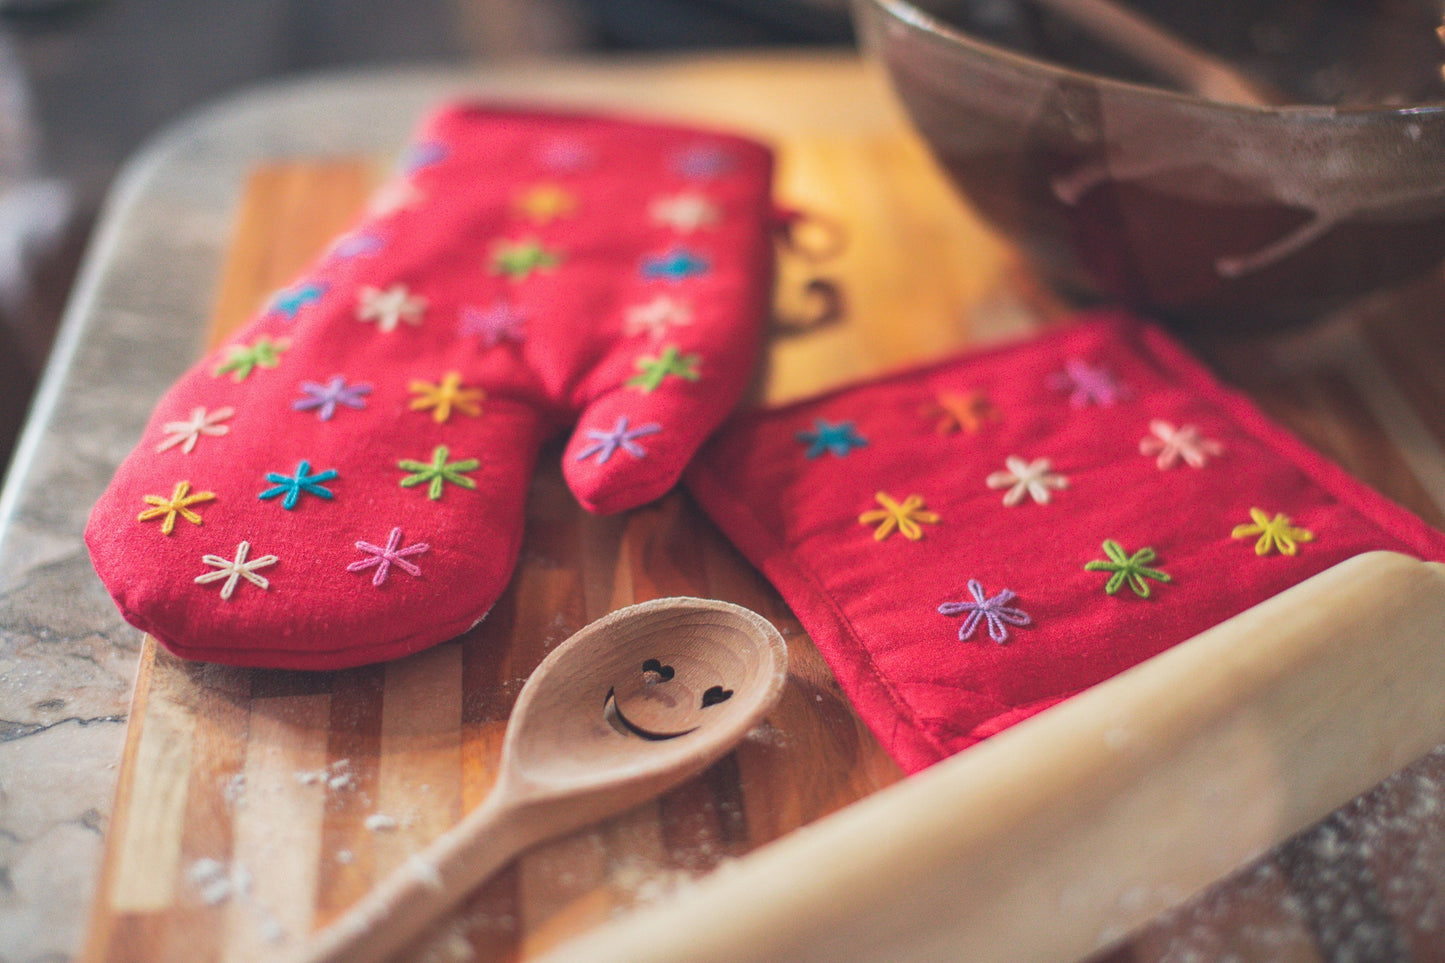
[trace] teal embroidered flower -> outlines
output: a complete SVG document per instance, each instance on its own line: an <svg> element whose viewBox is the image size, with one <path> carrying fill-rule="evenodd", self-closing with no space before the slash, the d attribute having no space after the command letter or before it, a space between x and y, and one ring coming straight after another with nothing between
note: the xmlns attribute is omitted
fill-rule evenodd
<svg viewBox="0 0 1445 963"><path fill-rule="evenodd" d="M804 457L811 459L816 459L827 451L838 457L845 457L855 448L865 447L868 441L858 434L852 421L845 421L834 424L820 418L815 420L813 431L798 432L795 437L800 442L809 445Z"/></svg>
<svg viewBox="0 0 1445 963"><path fill-rule="evenodd" d="M330 469L314 474L310 474L310 465L308 460L301 460L294 475L290 476L268 471L265 478L275 486L258 494L259 499L267 500L284 495L282 507L287 510L293 509L304 492L330 501L334 494L322 486L322 482L329 481L339 476L335 469Z"/></svg>

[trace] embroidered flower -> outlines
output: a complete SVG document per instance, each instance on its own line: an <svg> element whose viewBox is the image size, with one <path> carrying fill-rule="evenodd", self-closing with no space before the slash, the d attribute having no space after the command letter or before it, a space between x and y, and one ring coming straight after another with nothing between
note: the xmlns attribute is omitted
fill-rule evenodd
<svg viewBox="0 0 1445 963"><path fill-rule="evenodd" d="M203 523L200 515L191 510L189 506L210 501L216 499L216 494L210 491L191 493L189 481L177 481L170 498L153 495L144 495L143 500L153 507L142 511L137 517L137 521L144 522L158 518L162 518L161 533L168 536L173 532L177 515L198 526Z"/></svg>
<svg viewBox="0 0 1445 963"><path fill-rule="evenodd" d="M649 215L654 224L671 228L680 233L690 233L716 224L720 218L720 212L716 204L703 195L692 191L684 191L679 193L656 198L649 205Z"/></svg>
<svg viewBox="0 0 1445 963"><path fill-rule="evenodd" d="M620 416L610 432L588 429L586 435L594 443L577 453L574 460L581 461L596 454L598 464L605 464L620 447L635 458L644 458L647 451L635 442L637 438L655 434L661 431L661 426L653 422L634 428L629 428L629 420L627 416Z"/></svg>
<svg viewBox="0 0 1445 963"><path fill-rule="evenodd" d="M987 486L992 489L1008 488L1003 498L1003 504L1010 507L1017 506L1028 494L1036 504L1048 504L1051 499L1051 490L1061 490L1068 487L1067 477L1051 471L1051 461L1046 458L1039 458L1029 463L1016 455L1005 458L1006 470L990 474L986 479Z"/></svg>
<svg viewBox="0 0 1445 963"><path fill-rule="evenodd" d="M236 344L228 345L226 349L227 355L220 365L213 370L213 376L220 377L228 373L232 374L232 380L238 383L244 381L257 368L273 369L280 364L280 354L289 348L290 344L289 340L284 338L273 340L268 336L261 335L249 346Z"/></svg>
<svg viewBox="0 0 1445 963"><path fill-rule="evenodd" d="M530 188L517 198L515 205L517 211L535 223L544 225L573 213L577 206L577 200L574 194L554 184L541 184Z"/></svg>
<svg viewBox="0 0 1445 963"><path fill-rule="evenodd" d="M418 396L409 404L412 411L431 410L433 419L438 423L445 423L451 415L454 408L464 414L474 417L481 415L481 402L487 397L481 389L466 387L461 384L459 372L453 371L447 373L438 384L420 380L413 380L409 387L410 392Z"/></svg>
<svg viewBox="0 0 1445 963"><path fill-rule="evenodd" d="M810 459L814 459L829 451L836 457L845 457L855 448L866 447L867 440L858 434L852 421L845 421L833 424L823 419L815 419L813 431L798 432L795 436L797 440L809 446L804 456Z"/></svg>
<svg viewBox="0 0 1445 963"><path fill-rule="evenodd" d="M940 392L934 401L921 409L922 416L937 417L936 432L941 435L953 434L961 431L970 434L976 434L989 422L996 422L1000 420L999 412L989 399L980 392L975 391L964 394L953 392Z"/></svg>
<svg viewBox="0 0 1445 963"><path fill-rule="evenodd" d="M421 569L406 557L427 552L430 548L428 543L420 542L399 548L403 531L399 526L392 529L386 547L381 547L359 539L355 544L357 549L372 556L347 564L347 571L357 572L376 567L371 583L378 587L383 585L393 564L414 577L421 577Z"/></svg>
<svg viewBox="0 0 1445 963"><path fill-rule="evenodd" d="M1069 392L1071 405L1077 409L1091 405L1110 406L1129 395L1129 388L1121 383L1103 366L1092 366L1077 358L1071 358L1066 361L1064 371L1053 374L1048 382L1055 389Z"/></svg>
<svg viewBox="0 0 1445 963"><path fill-rule="evenodd" d="M669 345L663 351L661 355L656 357L646 356L638 359L634 364L640 373L624 382L627 387L635 387L644 393L650 393L656 390L669 375L686 381L697 382L701 376L696 369L701 359L697 354L681 355L677 347Z"/></svg>
<svg viewBox="0 0 1445 963"><path fill-rule="evenodd" d="M1113 573L1105 585L1106 594L1115 595L1126 582L1136 595L1147 598L1152 594L1146 579L1167 583L1173 581L1169 575L1161 571L1146 566L1156 558L1156 552L1150 547L1142 548L1130 555L1114 540L1106 540L1101 544L1108 560L1092 560L1083 567L1090 571L1107 571Z"/></svg>
<svg viewBox="0 0 1445 963"><path fill-rule="evenodd" d="M363 231L342 235L330 247L327 252L329 257L344 260L374 255L384 249L386 245L385 239L377 233Z"/></svg>
<svg viewBox="0 0 1445 963"><path fill-rule="evenodd" d="M534 272L551 270L560 263L560 256L545 247L535 237L519 240L503 240L494 245L491 257L491 269L493 273L503 275L517 281L524 280Z"/></svg>
<svg viewBox="0 0 1445 963"><path fill-rule="evenodd" d="M162 452L180 444L183 453L188 454L194 449L200 437L204 435L216 437L223 436L229 432L229 426L220 423L236 414L232 407L223 407L210 412L203 407L199 406L193 409L189 420L168 422L163 425L163 430L167 436L156 448L156 452Z"/></svg>
<svg viewBox="0 0 1445 963"><path fill-rule="evenodd" d="M1139 444L1140 454L1157 456L1156 465L1161 470L1171 469L1181 461L1193 468L1202 468L1207 462L1209 457L1217 457L1223 453L1223 446L1216 441L1202 437L1197 426L1185 425L1177 428L1168 421L1153 419L1149 425L1151 435L1142 439Z"/></svg>
<svg viewBox="0 0 1445 963"><path fill-rule="evenodd" d="M642 263L641 270L643 278L679 281L705 274L710 268L709 262L693 252L677 246L662 254L645 257Z"/></svg>
<svg viewBox="0 0 1445 963"><path fill-rule="evenodd" d="M404 174L411 175L437 164L449 156L450 150L446 144L436 141L420 141L405 147L399 160L399 167Z"/></svg>
<svg viewBox="0 0 1445 963"><path fill-rule="evenodd" d="M492 348L504 341L520 343L524 340L526 317L511 301L504 298L496 301L485 310L468 305L462 308L460 329L463 335L475 335L480 337L485 347Z"/></svg>
<svg viewBox="0 0 1445 963"><path fill-rule="evenodd" d="M233 560L209 554L202 556L203 563L218 570L198 575L194 580L198 585L225 579L220 594L221 599L229 601L241 578L263 590L269 590L269 582L265 577L257 574L255 570L276 564L280 560L274 555L267 555L248 561L248 555L251 547L248 541L240 541Z"/></svg>
<svg viewBox="0 0 1445 963"><path fill-rule="evenodd" d="M267 500L284 495L282 507L287 510L293 509L304 492L327 500L333 499L333 493L322 486L323 482L329 481L338 477L338 472L333 468L311 475L309 461L301 459L294 475L290 476L269 471L264 478L274 486L258 494L258 499Z"/></svg>
<svg viewBox="0 0 1445 963"><path fill-rule="evenodd" d="M544 143L536 153L536 160L542 166L559 173L574 173L592 166L595 162L596 158L592 147L584 141L569 137L560 137Z"/></svg>
<svg viewBox="0 0 1445 963"><path fill-rule="evenodd" d="M924 533L918 523L935 524L940 520L936 513L925 510L923 497L915 494L909 495L901 504L884 492L877 492L874 499L884 507L863 513L859 517L859 523L866 525L879 524L874 533L874 540L881 541L888 537L895 529L907 539L914 541L921 539Z"/></svg>
<svg viewBox="0 0 1445 963"><path fill-rule="evenodd" d="M624 331L627 336L646 334L657 339L664 337L674 328L690 325L693 319L692 309L687 302L664 294L659 294L647 303L633 306L627 309L624 322Z"/></svg>
<svg viewBox="0 0 1445 963"><path fill-rule="evenodd" d="M294 410L303 411L315 410L320 421L329 421L336 413L338 404L357 410L366 409L365 398L372 390L372 385L365 383L348 385L342 375L335 375L325 385L305 380L299 386L305 397L295 400L292 405Z"/></svg>
<svg viewBox="0 0 1445 963"><path fill-rule="evenodd" d="M1289 516L1277 512L1272 519L1261 509L1253 507L1249 510L1253 524L1241 524L1232 529L1231 538L1238 539L1259 536L1254 547L1256 555L1264 556L1273 551L1292 557L1297 553L1299 543L1311 541L1315 535L1309 530L1293 526Z"/></svg>
<svg viewBox="0 0 1445 963"><path fill-rule="evenodd" d="M721 146L713 144L693 144L672 157L672 165L679 174L690 179L707 180L718 177L730 171L735 163L733 156Z"/></svg>
<svg viewBox="0 0 1445 963"><path fill-rule="evenodd" d="M384 290L369 286L361 287L359 294L359 302L356 314L357 320L364 322L376 321L379 330L388 333L393 332L402 321L412 326L420 326L427 304L426 299L412 295L406 285L398 283Z"/></svg>
<svg viewBox="0 0 1445 963"><path fill-rule="evenodd" d="M367 215L376 218L386 218L405 210L412 209L424 202L425 196L411 181L403 178L394 178L377 189L368 201L366 207Z"/></svg>
<svg viewBox="0 0 1445 963"><path fill-rule="evenodd" d="M328 289L328 285L312 282L304 282L283 290L274 295L268 310L282 315L289 320L293 320L304 306L320 300Z"/></svg>
<svg viewBox="0 0 1445 963"><path fill-rule="evenodd" d="M474 490L477 484L463 473L477 470L480 465L480 460L473 458L450 462L448 446L440 445L435 447L430 464L407 459L397 463L397 468L414 473L400 481L401 487L408 488L424 483L428 484L428 499L439 500L444 493L444 483L449 482L465 489Z"/></svg>
<svg viewBox="0 0 1445 963"><path fill-rule="evenodd" d="M988 598L980 582L970 579L967 586L974 601L947 602L940 605L937 611L946 616L968 614L957 635L961 642L971 638L980 623L986 620L989 637L1001 645L1009 639L1007 624L1023 627L1031 624L1030 616L1018 609L1007 606L1015 597L1015 593L1007 589L1002 590L995 596Z"/></svg>

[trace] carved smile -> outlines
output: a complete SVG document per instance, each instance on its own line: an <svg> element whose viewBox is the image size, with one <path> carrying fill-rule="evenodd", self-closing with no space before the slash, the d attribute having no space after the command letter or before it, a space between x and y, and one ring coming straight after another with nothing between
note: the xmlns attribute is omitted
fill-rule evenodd
<svg viewBox="0 0 1445 963"><path fill-rule="evenodd" d="M604 704L604 717L615 730L624 735L634 735L650 741L663 741L678 738L695 731L697 727L675 732L661 732L638 726L626 717L616 699L615 688L609 688Z"/></svg>

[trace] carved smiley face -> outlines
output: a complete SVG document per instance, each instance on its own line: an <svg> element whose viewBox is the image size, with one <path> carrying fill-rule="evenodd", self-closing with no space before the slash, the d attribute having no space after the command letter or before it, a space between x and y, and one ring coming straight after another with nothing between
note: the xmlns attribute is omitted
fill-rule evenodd
<svg viewBox="0 0 1445 963"><path fill-rule="evenodd" d="M643 662L636 673L609 688L604 704L604 717L615 730L624 735L655 741L679 738L697 729L705 719L707 710L728 700L733 694L733 690L704 675L707 667L682 663L681 669L659 659L651 658Z"/></svg>

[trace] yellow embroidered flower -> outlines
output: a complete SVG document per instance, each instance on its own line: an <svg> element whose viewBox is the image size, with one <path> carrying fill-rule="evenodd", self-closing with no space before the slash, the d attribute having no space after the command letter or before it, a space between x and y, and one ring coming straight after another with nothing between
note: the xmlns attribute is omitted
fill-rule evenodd
<svg viewBox="0 0 1445 963"><path fill-rule="evenodd" d="M446 374L440 383L435 384L420 380L411 381L410 391L419 396L411 401L410 409L414 411L432 410L434 420L438 423L446 423L454 409L473 417L479 416L481 412L481 403L485 396L483 390L462 386L459 372L453 371Z"/></svg>
<svg viewBox="0 0 1445 963"><path fill-rule="evenodd" d="M859 523L866 525L879 523L874 533L875 540L881 541L889 536L895 529L909 540L919 540L924 534L918 523L936 524L940 517L932 511L924 510L924 499L920 496L912 493L900 504L885 492L877 492L875 498L883 508L869 511L859 515Z"/></svg>
<svg viewBox="0 0 1445 963"><path fill-rule="evenodd" d="M183 480L176 483L170 498L154 495L144 495L143 500L154 507L142 511L137 517L137 521L143 522L162 517L161 531L166 536L172 535L177 514L193 524L202 525L202 518L188 506L212 500L217 497L212 491L190 493L190 482Z"/></svg>
<svg viewBox="0 0 1445 963"><path fill-rule="evenodd" d="M1259 535L1254 547L1256 555L1263 556L1274 550L1291 557L1298 552L1298 543L1311 541L1314 536L1311 531L1291 525L1291 518L1278 512L1272 519L1261 509L1252 507L1249 511L1254 524L1240 524L1232 530L1231 538L1238 539Z"/></svg>

